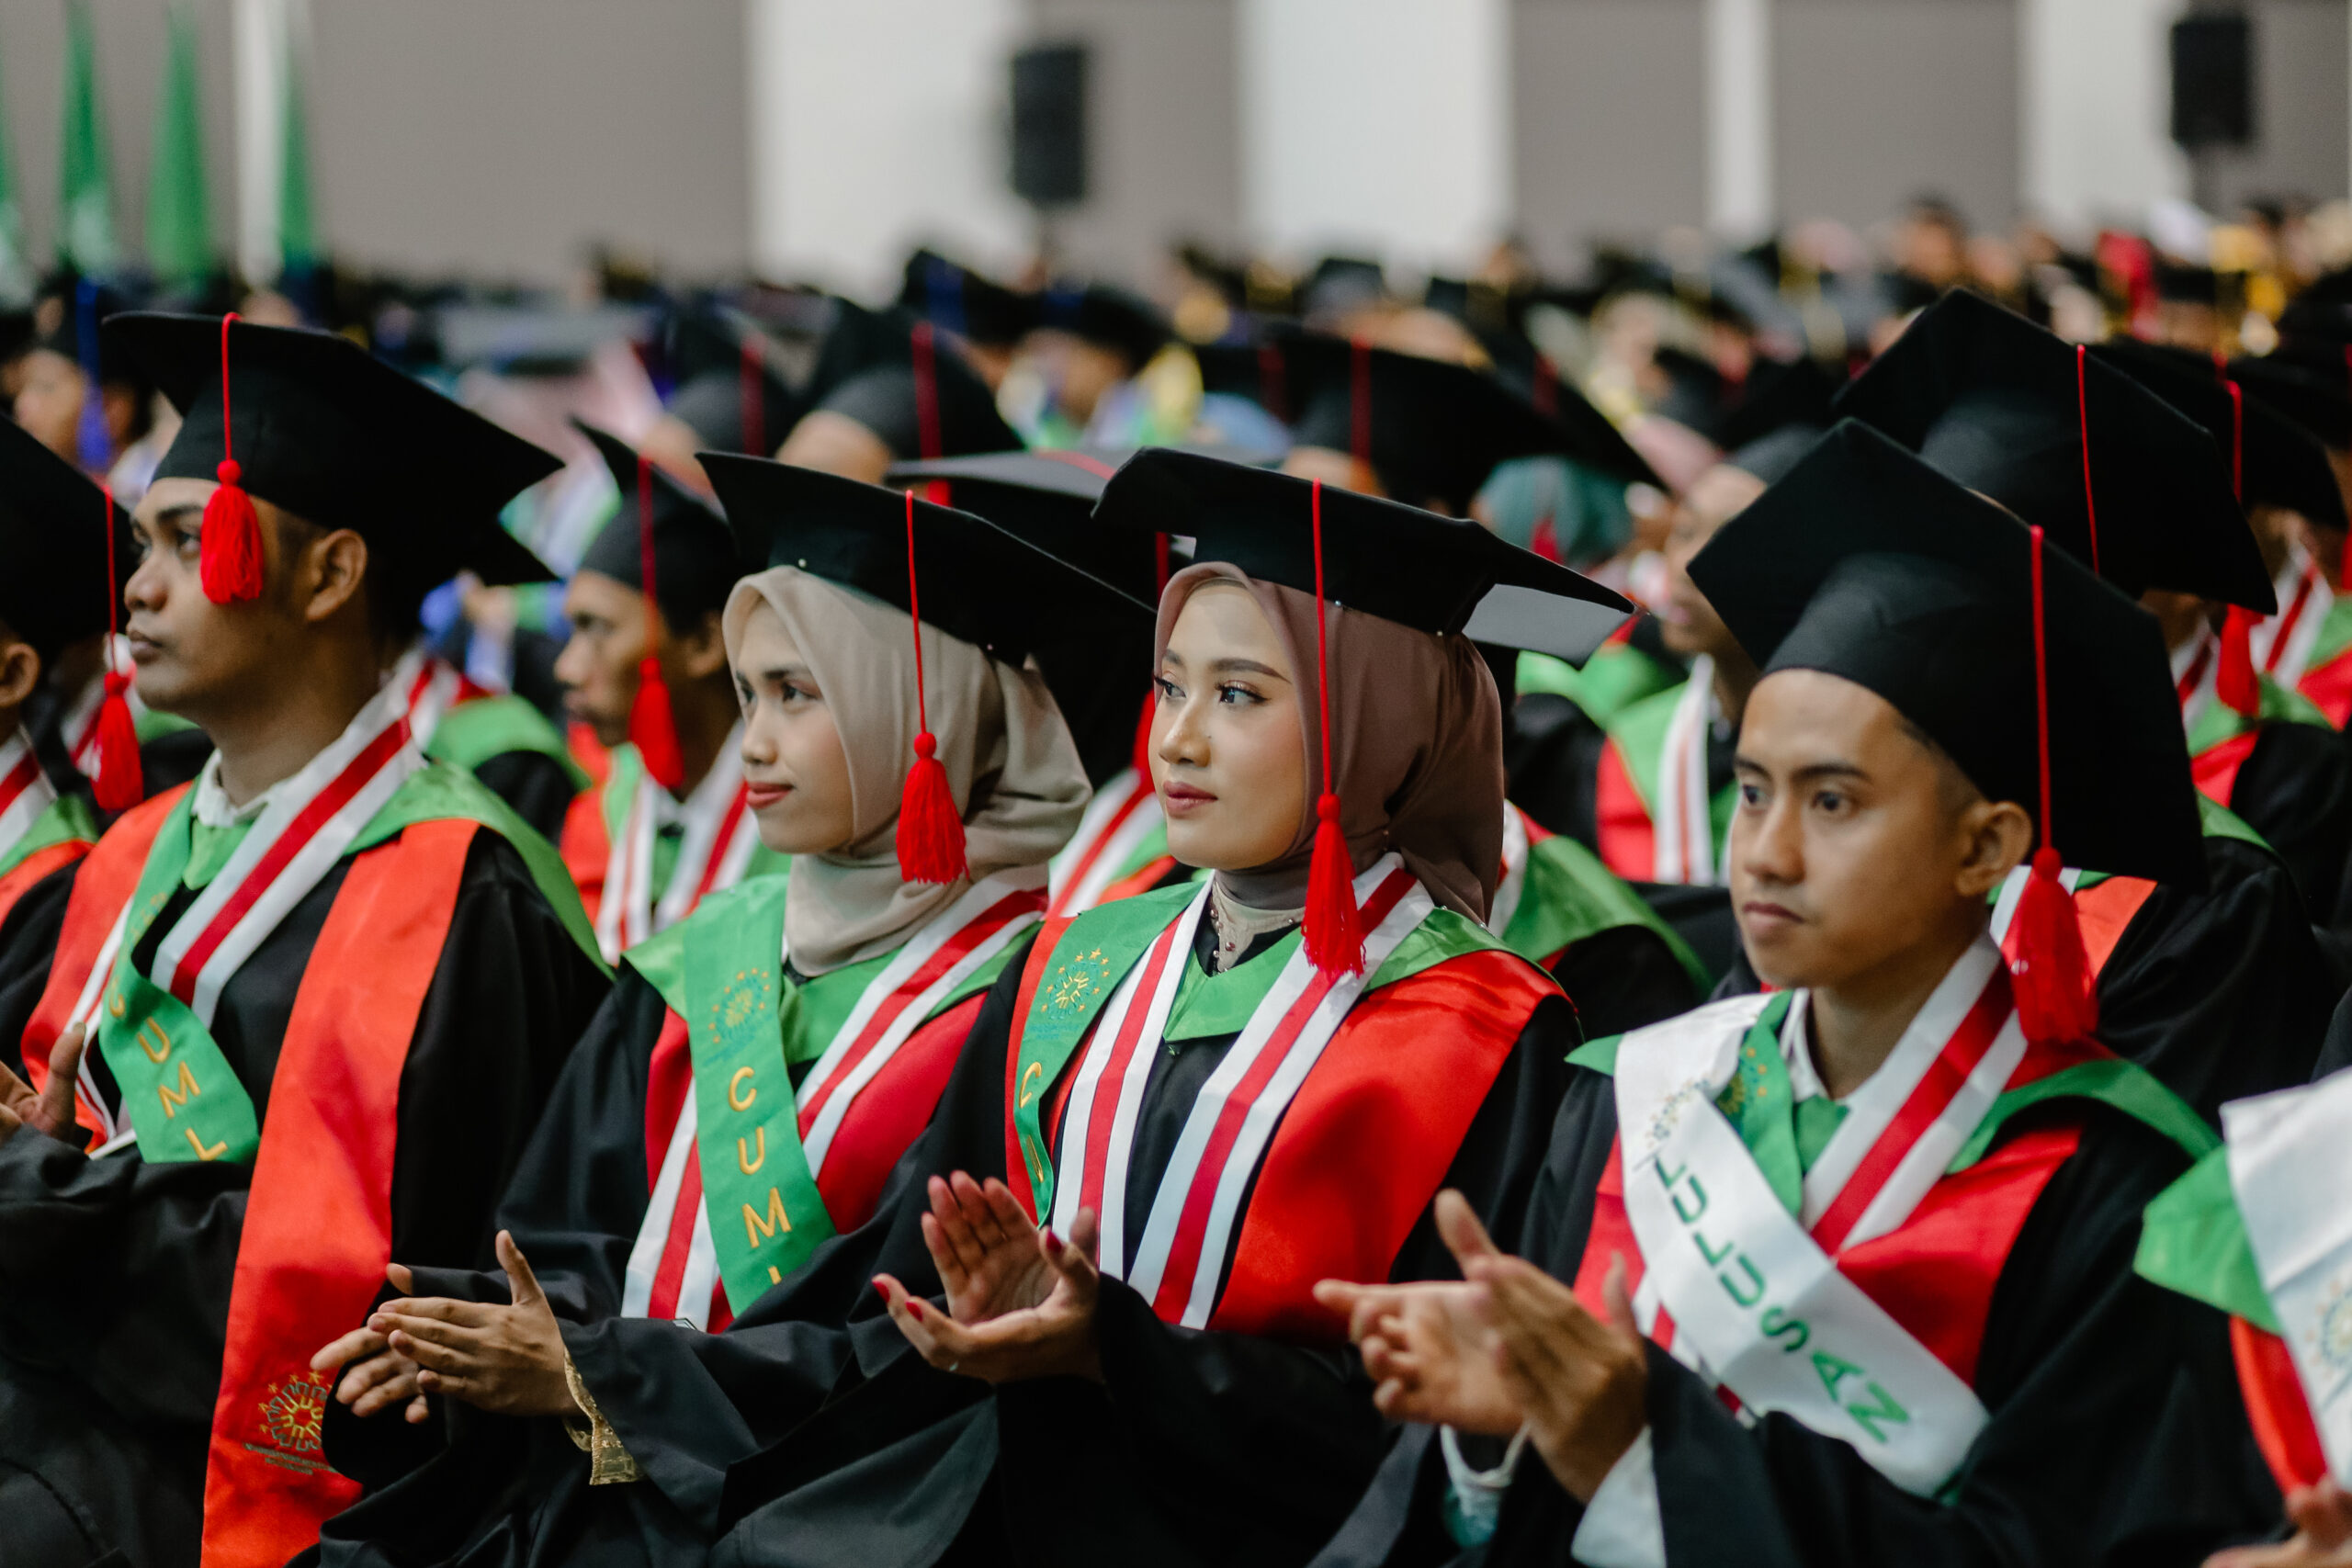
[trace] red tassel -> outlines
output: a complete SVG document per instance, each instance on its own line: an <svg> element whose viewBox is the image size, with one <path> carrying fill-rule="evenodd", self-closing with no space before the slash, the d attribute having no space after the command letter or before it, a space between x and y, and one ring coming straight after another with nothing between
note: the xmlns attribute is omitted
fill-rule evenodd
<svg viewBox="0 0 2352 1568"><path fill-rule="evenodd" d="M2060 862L2056 850L2045 846L2038 851L2013 919L2017 957L2011 966L2013 996L2023 1032L2036 1044L2062 1044L2093 1038L2098 1031L2098 1004L2075 902L2059 878Z"/></svg>
<svg viewBox="0 0 2352 1568"><path fill-rule="evenodd" d="M1154 753L1151 739L1152 723L1156 713L1158 698L1156 690L1145 699L1140 710L1132 749L1131 765L1140 779L1148 783L1153 779L1152 760Z"/></svg>
<svg viewBox="0 0 2352 1568"><path fill-rule="evenodd" d="M664 788L673 792L684 784L684 771L681 750L675 732L671 696L657 655L649 650L639 665L639 687L629 716L628 739L640 754L647 774Z"/></svg>
<svg viewBox="0 0 2352 1568"><path fill-rule="evenodd" d="M130 675L110 671L104 675L104 692L97 716L96 736L98 767L93 784L96 802L102 810L119 813L137 805L144 798L142 767L134 722L124 695L130 683Z"/></svg>
<svg viewBox="0 0 2352 1568"><path fill-rule="evenodd" d="M1304 945L1308 957L1321 975L1333 981L1347 974L1361 974L1364 968L1363 934L1354 893L1351 858L1339 823L1340 805L1338 795L1326 792L1317 801L1317 826L1313 847L1304 922Z"/></svg>
<svg viewBox="0 0 2352 1568"><path fill-rule="evenodd" d="M896 851L904 880L942 886L965 878L968 872L964 829L943 763L936 758L936 739L927 730L918 733L913 742L916 759L906 778L896 835Z"/></svg>
<svg viewBox="0 0 2352 1568"><path fill-rule="evenodd" d="M249 494L240 486L241 467L234 459L225 459L218 466L219 486L204 505L200 544L200 576L203 592L216 604L259 598L264 585L264 554L257 516Z"/></svg>
<svg viewBox="0 0 2352 1568"><path fill-rule="evenodd" d="M2252 660L2250 633L2259 617L2246 609L2233 605L2228 611L2222 637L2216 691L2222 703L2246 718L2256 717L2260 712L2260 689Z"/></svg>

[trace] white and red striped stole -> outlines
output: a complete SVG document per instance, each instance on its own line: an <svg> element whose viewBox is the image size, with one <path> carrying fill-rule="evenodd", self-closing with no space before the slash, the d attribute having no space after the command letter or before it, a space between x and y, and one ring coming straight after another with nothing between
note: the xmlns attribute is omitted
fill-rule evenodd
<svg viewBox="0 0 2352 1568"><path fill-rule="evenodd" d="M723 744L710 769L684 802L677 802L639 768L620 831L613 836L595 926L598 942L607 962L616 962L623 952L682 919L710 894L740 883L759 846L756 818L751 811L740 750L741 721ZM655 841L661 828L673 819L683 824L676 862L658 898L652 886Z"/></svg>
<svg viewBox="0 0 2352 1568"><path fill-rule="evenodd" d="M1065 918L1093 908L1149 837L1163 825L1164 818L1150 777L1130 767L1113 776L1091 798L1070 841L1051 861L1049 918Z"/></svg>
<svg viewBox="0 0 2352 1568"><path fill-rule="evenodd" d="M20 727L0 744L0 859L23 840L56 798L55 791L41 768L28 737Z"/></svg>
<svg viewBox="0 0 2352 1568"><path fill-rule="evenodd" d="M1718 881L1723 848L1714 843L1708 765L1708 742L1713 725L1720 716L1711 656L1701 655L1695 660L1665 730L1657 773L1657 799L1651 809L1655 826L1653 880L1662 884L1714 886Z"/></svg>
<svg viewBox="0 0 2352 1568"><path fill-rule="evenodd" d="M1247 1186L1280 1121L1368 982L1389 954L1431 911L1434 903L1393 853L1356 880L1367 935L1363 972L1332 979L1317 972L1301 949L1293 953L1192 1107L1155 1192L1142 1235L1131 1246L1125 1231L1131 1154L1152 1057L1159 1047L1210 891L1205 884L1122 981L1089 1035L1061 1122L1053 1208L1054 1223L1067 1235L1081 1207L1095 1212L1101 1230L1101 1266L1147 1297L1164 1322L1204 1327L1216 1308L1229 1240L1240 1220Z"/></svg>
<svg viewBox="0 0 2352 1568"><path fill-rule="evenodd" d="M2285 687L2294 688L2304 674L2335 596L2319 563L2298 544L2290 546L2288 563L2276 585L2280 610L2251 628L2248 643L2256 667Z"/></svg>
<svg viewBox="0 0 2352 1568"><path fill-rule="evenodd" d="M428 747L443 716L460 703L491 694L449 661L432 654L420 645L408 650L388 676L385 683L402 692L411 736L421 750Z"/></svg>
<svg viewBox="0 0 2352 1568"><path fill-rule="evenodd" d="M914 933L873 977L796 1090L796 1118L810 1177L821 1179L825 1157L861 1095L945 998L1038 921L1046 901L1035 867L997 874L978 884ZM699 1121L691 1079L690 1049L681 1028L673 1040L666 1029L650 1078L649 1103L675 1099L676 1111L666 1130L649 1125L649 1150L661 1149L649 1203L627 1267L622 1310L626 1315L679 1318L716 1331L733 1316L724 1291L703 1192L697 1141ZM673 1086L683 1066L684 1090Z"/></svg>

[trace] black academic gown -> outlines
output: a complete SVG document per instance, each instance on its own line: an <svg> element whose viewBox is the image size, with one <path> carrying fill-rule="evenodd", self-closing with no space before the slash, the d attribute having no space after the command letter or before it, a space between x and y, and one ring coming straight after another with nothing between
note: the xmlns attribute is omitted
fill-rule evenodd
<svg viewBox="0 0 2352 1568"><path fill-rule="evenodd" d="M1851 1449L1778 1415L1745 1428L1702 1381L1664 1352L1651 1348L1647 1405L1669 1568L1733 1563L1754 1568L2188 1568L2219 1545L2256 1536L2277 1518L2278 1496L2245 1430L2222 1315L2139 1279L2131 1269L2143 1207L2188 1165L2173 1144L2107 1107L2063 1100L2015 1119L2012 1133L2052 1114L2086 1118L2081 1145L2039 1195L1994 1288L1973 1384L1989 1415L1950 1503L1919 1499L1883 1479ZM1462 1554L1441 1523L1446 1472L1431 1429L1411 1427L1316 1568L1398 1568L1458 1560L1506 1568L1566 1568L1582 1510L1531 1450L1521 1457L1494 1540ZM1612 1079L1575 1068L1518 1250L1563 1280L1576 1277L1617 1124Z"/></svg>
<svg viewBox="0 0 2352 1568"><path fill-rule="evenodd" d="M97 1551L118 1547L140 1568L171 1568L197 1562L206 1457L250 1168L239 1164L144 1163L130 1150L93 1161L61 1141L22 1133L0 1147L0 1522L48 1508L65 1511ZM403 1069L390 1201L392 1256L460 1265L490 1260L492 1213L562 1062L607 987L603 974L568 934L513 848L486 829L472 840L448 931ZM346 859L301 901L226 986L211 1031L261 1117L302 972L350 863ZM14 1556L0 1523L0 1560L12 1568L78 1568L98 1553ZM192 894L184 890L153 923L138 956L143 965ZM111 1077L96 1060L101 1088L113 1096Z"/></svg>
<svg viewBox="0 0 2352 1568"><path fill-rule="evenodd" d="M21 1042L24 1030L37 1008L62 930L79 862L59 867L24 891L0 921L0 1066L22 1077Z"/></svg>
<svg viewBox="0 0 2352 1568"><path fill-rule="evenodd" d="M576 780L562 761L541 751L522 750L490 756L472 769L472 775L551 844L560 841L566 814L580 790Z"/></svg>
<svg viewBox="0 0 2352 1568"><path fill-rule="evenodd" d="M1003 1176L1003 1066L1025 943L989 992L928 1132L899 1164L871 1223L819 1248L806 1266L718 1336L638 1318L567 1323L565 1342L582 1379L647 1475L638 1483L588 1487L586 1461L552 1422L502 1422L464 1413L469 1434L441 1458L328 1526L321 1560L331 1565L456 1562L469 1568L691 1562L715 1539L717 1562L854 1567L1007 1560L1009 1540L1036 1562L1301 1562L1330 1531L1377 1461L1385 1436L1353 1352L1169 1327L1126 1286L1106 1280L1098 1321L1108 1387L1053 1379L1001 1390L933 1370L910 1351L870 1282L885 1270L935 1303L943 1294L920 1234L925 1179L935 1172ZM1470 1128L1446 1179L1506 1225L1522 1213L1576 1028L1565 1005L1543 1003ZM1155 1055L1136 1150L1135 1228L1199 1087L1233 1043L1228 1035ZM610 1120L613 1177L643 1185L642 1124L602 1108L628 1103L629 1069L590 1042L601 1085L571 1082L552 1114ZM553 1244L616 1300L626 1240ZM1451 1265L1426 1213L1398 1256L1398 1278L1444 1273ZM466 1443L532 1445L528 1461L489 1470L465 1453ZM604 1179L581 1168L558 1179L567 1202ZM1057 1499L1050 1524L1035 1499ZM610 1011L629 1004L626 980Z"/></svg>
<svg viewBox="0 0 2352 1568"><path fill-rule="evenodd" d="M2343 926L2352 922L2352 908L2338 910L2352 847L2352 741L2333 729L2312 724L2276 722L2263 725L2256 743L2238 770L2226 806L2274 847L2301 893L2309 919L2317 926Z"/></svg>
<svg viewBox="0 0 2352 1568"><path fill-rule="evenodd" d="M2143 1066L2218 1128L2221 1103L2307 1081L2342 987L2304 913L2291 876L2276 854L2241 839L2208 837L2204 841L2209 886L2205 892L2159 885L2133 916L2097 979L2100 1038L2109 1048ZM1754 991L1758 981L1743 957L1714 992L1716 998Z"/></svg>
<svg viewBox="0 0 2352 1568"><path fill-rule="evenodd" d="M1570 944L1548 967L1575 1009L1580 1034L1595 1039L1625 1032L1689 1010L1704 998L1690 973L1672 949L1654 930L1640 926L1620 926Z"/></svg>

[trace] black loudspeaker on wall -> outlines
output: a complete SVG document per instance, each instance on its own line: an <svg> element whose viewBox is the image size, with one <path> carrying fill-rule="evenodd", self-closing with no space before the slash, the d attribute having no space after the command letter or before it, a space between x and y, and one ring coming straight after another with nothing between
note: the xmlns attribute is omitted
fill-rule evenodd
<svg viewBox="0 0 2352 1568"><path fill-rule="evenodd" d="M1087 120L1086 104L1088 50L1081 42L1035 46L1016 52L1012 61L1012 186L1016 195L1040 208L1066 207L1083 202L1088 193Z"/></svg>
<svg viewBox="0 0 2352 1568"><path fill-rule="evenodd" d="M2252 26L2244 13L2218 12L2192 15L2174 24L2170 33L2171 88L2171 137L2178 145L2190 150L2246 146L2253 138Z"/></svg>

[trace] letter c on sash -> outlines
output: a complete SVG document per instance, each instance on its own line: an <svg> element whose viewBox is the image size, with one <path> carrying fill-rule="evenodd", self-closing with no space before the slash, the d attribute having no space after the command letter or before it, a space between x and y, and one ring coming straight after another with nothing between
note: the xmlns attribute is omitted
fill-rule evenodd
<svg viewBox="0 0 2352 1568"><path fill-rule="evenodd" d="M751 1153L746 1141L739 1136L739 1167L744 1175L753 1174L763 1166L765 1154L764 1125L754 1128L759 1153L755 1156Z"/></svg>
<svg viewBox="0 0 2352 1568"><path fill-rule="evenodd" d="M738 1068L729 1077L727 1091L728 1102L731 1110L739 1111L748 1110L756 1099L757 1091L755 1086L738 1098L738 1090L746 1079L753 1077L753 1067L746 1066Z"/></svg>
<svg viewBox="0 0 2352 1568"><path fill-rule="evenodd" d="M1025 1067L1021 1079L1021 1089L1017 1102L1016 1109L1027 1106L1035 1097L1042 1076L1042 1063L1033 1061Z"/></svg>

